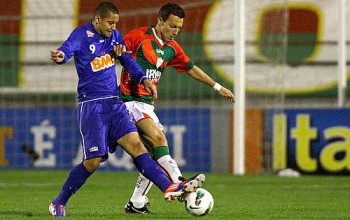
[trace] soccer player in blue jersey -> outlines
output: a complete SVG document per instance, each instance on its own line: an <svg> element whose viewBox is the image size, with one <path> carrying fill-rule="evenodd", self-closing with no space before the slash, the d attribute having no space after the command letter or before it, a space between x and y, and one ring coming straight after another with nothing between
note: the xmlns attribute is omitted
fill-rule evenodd
<svg viewBox="0 0 350 220"><path fill-rule="evenodd" d="M119 12L117 7L109 2L102 2L96 8L92 21L75 29L64 43L57 49L51 51L51 60L58 64L64 64L72 57L74 57L76 70L79 78L77 91L78 95L78 104L77 113L79 130L84 154L83 161L72 169L59 194L51 203L49 207L50 214L55 217L66 217L66 205L71 196L77 192L86 181L89 176L98 168L100 163L108 158L109 147L118 143L129 154L133 157L133 161L138 171L152 181L163 192L166 201L171 201L185 193L193 191L198 187L198 180L193 180L176 183L172 182L152 158L141 141L134 124L130 119L124 103L119 99L115 66L116 59L131 73L137 83L143 83L145 88L152 93L153 98L157 97L156 88L149 79L147 79L142 69L133 59L126 49L122 36L116 28L116 24L119 20Z"/></svg>

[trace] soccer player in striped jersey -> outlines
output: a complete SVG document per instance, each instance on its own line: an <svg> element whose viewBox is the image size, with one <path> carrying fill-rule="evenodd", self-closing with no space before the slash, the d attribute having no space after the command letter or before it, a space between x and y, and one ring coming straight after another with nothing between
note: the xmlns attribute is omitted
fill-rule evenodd
<svg viewBox="0 0 350 220"><path fill-rule="evenodd" d="M179 73L187 73L190 77L211 87L224 97L228 98L230 101L234 101L234 95L230 90L222 86L216 82L194 63L186 54L180 45L175 39L183 26L185 15L184 11L178 4L168 3L160 8L157 20L156 26L142 27L132 30L124 36L125 43L128 49L132 51L132 56L140 65L155 85L157 85L164 70L167 66L171 66ZM134 78L128 70L123 70L121 76L120 87L120 96L125 103L145 142L150 144L153 149L152 153L154 158L167 173L174 182L179 182L184 179L176 162L169 154L168 143L165 135L163 131L163 127L154 111L154 105L151 93L138 84L134 83ZM144 175L140 174L131 198L124 207L126 214L139 213L146 214L150 212L147 207L149 204L146 196L152 184ZM206 179L203 173L189 179L197 179L200 184Z"/></svg>
<svg viewBox="0 0 350 220"><path fill-rule="evenodd" d="M58 64L64 64L72 57L74 57L76 70L78 75L78 102L77 115L84 156L83 161L72 169L59 194L51 203L49 207L50 214L55 217L66 217L66 205L71 196L77 192L90 176L108 156L109 147L117 143L123 146L124 150L133 157L133 161L139 172L153 181L164 194L165 200L170 201L176 198L185 192L194 191L199 183L195 181L184 181L180 183L173 183L153 159L141 141L135 125L131 120L125 105L119 98L115 66L116 58L129 72L135 85L140 85L152 98L156 98L156 88L146 76L143 70L134 60L126 49L121 35L115 26L119 20L119 12L116 6L109 2L102 2L96 8L92 21L75 29L64 43L57 49L51 51L51 60Z"/></svg>

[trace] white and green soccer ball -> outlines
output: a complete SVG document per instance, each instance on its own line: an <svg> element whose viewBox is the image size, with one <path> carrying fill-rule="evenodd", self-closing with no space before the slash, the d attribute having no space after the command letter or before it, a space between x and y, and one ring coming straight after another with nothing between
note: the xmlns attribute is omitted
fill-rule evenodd
<svg viewBox="0 0 350 220"><path fill-rule="evenodd" d="M211 209L212 211L214 205L214 201L213 197L210 192L205 189L201 188L199 188L194 192L188 193L185 197L184 199L185 207L188 213L189 213L195 216L204 216L211 212Z"/></svg>

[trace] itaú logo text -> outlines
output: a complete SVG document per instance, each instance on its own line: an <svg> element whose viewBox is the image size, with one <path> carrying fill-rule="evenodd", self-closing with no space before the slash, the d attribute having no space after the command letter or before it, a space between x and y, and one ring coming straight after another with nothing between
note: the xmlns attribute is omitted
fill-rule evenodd
<svg viewBox="0 0 350 220"><path fill-rule="evenodd" d="M100 57L96 57L90 64L93 71L96 72L110 67L114 65L115 63L114 61L109 54L107 54Z"/></svg>
<svg viewBox="0 0 350 220"><path fill-rule="evenodd" d="M161 77L162 72L155 69L147 69L146 71L146 75L148 79L152 80L154 82L159 82L160 77Z"/></svg>

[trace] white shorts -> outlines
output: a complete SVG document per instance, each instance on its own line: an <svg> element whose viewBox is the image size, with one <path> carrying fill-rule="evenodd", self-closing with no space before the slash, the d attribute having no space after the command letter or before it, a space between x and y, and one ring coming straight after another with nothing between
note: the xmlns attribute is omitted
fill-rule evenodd
<svg viewBox="0 0 350 220"><path fill-rule="evenodd" d="M163 130L163 126L160 122L158 117L157 116L154 111L154 106L146 103L135 101L128 101L130 102L125 102L125 104L130 115L134 123L146 118L151 118L157 125L161 130Z"/></svg>

